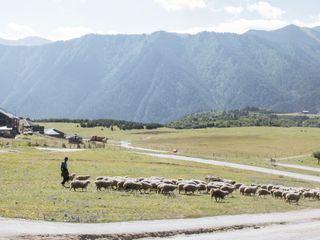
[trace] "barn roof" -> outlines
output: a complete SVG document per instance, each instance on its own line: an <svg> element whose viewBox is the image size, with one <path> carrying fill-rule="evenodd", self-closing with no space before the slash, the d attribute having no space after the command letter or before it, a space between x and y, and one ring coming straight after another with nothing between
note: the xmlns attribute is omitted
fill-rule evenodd
<svg viewBox="0 0 320 240"><path fill-rule="evenodd" d="M64 133L58 130L53 128L54 129L45 129L44 132L45 135L58 136L63 135L61 134L65 134Z"/></svg>
<svg viewBox="0 0 320 240"><path fill-rule="evenodd" d="M1 108L0 109L0 114L2 114L10 118L17 118L17 117L10 113Z"/></svg>
<svg viewBox="0 0 320 240"><path fill-rule="evenodd" d="M27 119L23 119L19 121L26 127L32 127L39 126L39 124L33 122Z"/></svg>

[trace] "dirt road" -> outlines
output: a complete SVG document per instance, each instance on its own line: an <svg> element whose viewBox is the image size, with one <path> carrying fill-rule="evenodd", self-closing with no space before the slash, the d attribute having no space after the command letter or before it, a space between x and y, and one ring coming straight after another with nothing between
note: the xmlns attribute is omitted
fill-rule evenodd
<svg viewBox="0 0 320 240"><path fill-rule="evenodd" d="M14 239L20 236L28 236L34 239L36 238L29 236L46 235L53 235L52 239L66 239L72 236L92 235L93 236L105 235L112 236L128 236L122 239L139 239L136 237L173 236L174 234L195 233L212 232L234 229L263 227L267 226L271 230L277 230L280 223L293 224L301 222L304 223L311 223L317 220L319 221L320 209L315 210L307 210L282 213L259 214L209 217L205 218L189 219L163 220L126 222L98 224L82 224L62 223L13 219L0 218L0 239ZM269 226L274 223L274 226ZM320 235L320 228L318 233Z"/></svg>
<svg viewBox="0 0 320 240"><path fill-rule="evenodd" d="M259 167L255 166L248 165L235 163L219 161L215 160L210 160L201 158L189 157L178 155L169 154L153 153L140 152L136 152L136 153L150 156L160 158L171 159L183 161L188 161L207 164L224 167L227 167L251 171L275 175L287 177L320 183L320 177L315 176L311 175L301 174L292 172L284 171L268 168Z"/></svg>
<svg viewBox="0 0 320 240"><path fill-rule="evenodd" d="M256 239L263 240L277 239L286 240L299 240L303 239L314 240L320 240L320 231L319 227L320 225L320 221L313 221L315 222L299 223L284 225L274 225L263 227L256 229L244 229L235 231L231 231L215 233L194 235L181 235L168 238L166 239L170 240L220 240L258 240ZM152 240L156 238L146 238L142 240Z"/></svg>
<svg viewBox="0 0 320 240"><path fill-rule="evenodd" d="M278 166L282 166L284 167L297 169L310 171L319 172L320 172L320 168L314 167L304 166L300 165L290 164L281 163L277 162L278 163L274 163Z"/></svg>

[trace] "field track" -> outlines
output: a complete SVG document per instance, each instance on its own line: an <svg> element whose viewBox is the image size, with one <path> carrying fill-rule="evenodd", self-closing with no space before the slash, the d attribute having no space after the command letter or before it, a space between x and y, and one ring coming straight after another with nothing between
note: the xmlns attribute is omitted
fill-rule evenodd
<svg viewBox="0 0 320 240"><path fill-rule="evenodd" d="M70 236L93 235L91 239L95 239L94 236L104 235L109 236L127 236L122 239L138 239L137 236L144 237L159 236L172 236L185 233L191 234L194 233L196 234L210 232L222 232L227 230L254 229L268 227L272 227L276 228L280 225L286 224L307 223L313 223L317 221L319 225L320 208L313 210L309 210L295 211L283 213L253 214L248 214L228 216L221 216L191 219L156 220L150 221L141 221L113 223L91 224L80 224L37 221L0 218L0 239L18 239L22 236L26 237L21 239L41 239L40 235L52 235L52 238L48 238L42 237L44 239L74 239ZM298 233L299 229L295 227L295 232Z"/></svg>
<svg viewBox="0 0 320 240"><path fill-rule="evenodd" d="M156 154L157 150L150 149L138 148L132 146L127 142L121 141L120 146L129 150L135 151L135 153L160 158L177 160L184 161L188 161L200 163L213 165L217 166L234 168L244 170L252 171L269 174L293 178L307 181L316 182L320 183L320 177L315 176L285 171L268 168L254 166L248 165L222 161L206 159L202 158L190 157L179 155L173 154L157 153ZM311 169L315 170L314 168Z"/></svg>

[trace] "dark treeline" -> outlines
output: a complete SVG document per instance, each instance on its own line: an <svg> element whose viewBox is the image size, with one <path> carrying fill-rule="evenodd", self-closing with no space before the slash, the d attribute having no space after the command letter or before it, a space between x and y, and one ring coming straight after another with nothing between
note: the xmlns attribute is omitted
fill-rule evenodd
<svg viewBox="0 0 320 240"><path fill-rule="evenodd" d="M209 112L194 113L183 118L179 120L168 123L167 127L179 129L189 129L202 128L213 127L220 128L235 127L258 126L286 127L320 127L320 116L310 115L295 115L274 113L268 110L250 107L242 109L218 112L213 111Z"/></svg>
<svg viewBox="0 0 320 240"><path fill-rule="evenodd" d="M69 123L76 123L80 125L80 127L87 128L100 127L104 127L114 129L112 128L117 127L121 130L125 130L144 129L156 129L162 127L163 127L163 125L156 123L144 123L127 121L123 120L103 119L92 120L84 119L42 119L40 120L36 120L34 121L41 122L53 122L60 123L58 122Z"/></svg>

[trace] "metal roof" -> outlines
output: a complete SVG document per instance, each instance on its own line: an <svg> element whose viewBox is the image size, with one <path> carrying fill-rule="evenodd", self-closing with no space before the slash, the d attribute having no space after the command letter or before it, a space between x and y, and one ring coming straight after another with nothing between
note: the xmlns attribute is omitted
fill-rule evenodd
<svg viewBox="0 0 320 240"><path fill-rule="evenodd" d="M8 112L1 108L0 109L0 113L7 116L7 117L12 118L18 118L16 116Z"/></svg>

